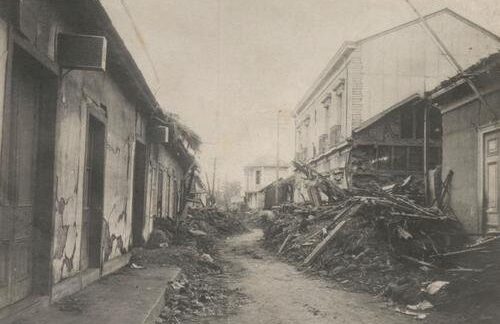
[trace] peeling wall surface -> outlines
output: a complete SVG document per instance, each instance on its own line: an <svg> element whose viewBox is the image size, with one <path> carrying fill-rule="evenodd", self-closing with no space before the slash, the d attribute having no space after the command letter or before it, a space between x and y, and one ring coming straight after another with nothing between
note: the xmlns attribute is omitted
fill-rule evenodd
<svg viewBox="0 0 500 324"><path fill-rule="evenodd" d="M53 260L53 279L55 283L80 271L80 259L82 224L84 170L85 162L85 142L89 110L107 108L105 143L104 188L104 198L102 228L102 258L104 262L126 253L131 239L131 206L133 171L133 160L135 137L134 131L135 119L135 108L125 97L111 77L107 74L95 72L78 72L74 71L65 77L61 86L60 100L57 113L56 136L56 158L55 167L56 181L55 236Z"/></svg>
<svg viewBox="0 0 500 324"><path fill-rule="evenodd" d="M128 96L111 70L104 72L65 70L60 79L57 101L55 135L54 190L53 226L54 234L52 249L52 281L54 285L62 280L76 275L82 270L81 255L84 179L88 117L91 110L104 111L105 142L104 147L104 179L102 215L101 264L127 253L131 239L131 218L134 150L135 145L136 105L137 100ZM77 21L65 16L63 11L58 8L66 6L48 1L38 1L28 4L38 7L43 14L33 21L39 33L35 39L29 40L40 53L53 60L56 36L57 32L79 32L71 25ZM5 40L0 32L0 51ZM0 53L0 74L4 55Z"/></svg>
<svg viewBox="0 0 500 324"><path fill-rule="evenodd" d="M51 161L39 166L45 177L34 176L33 184L46 183L37 187L39 191L52 189L49 199L36 192L35 199L45 200L36 206L46 206L46 216L37 223L47 224L43 231L47 234L45 250L36 252L44 258L35 262L43 263L44 269L33 267L34 277L43 272L43 293L55 298L82 288L90 281L115 270L126 262L129 250L132 245L132 214L134 186L134 165L137 140L145 145L146 163L146 177L143 193L145 198L144 212L143 237L146 242L152 230L154 217L174 217L178 212L179 201L182 196L186 156L180 155L169 145L148 143L150 117L158 110L156 102L131 57L106 18L104 10L96 1L82 1L75 5L59 1L40 0L21 2L16 10L27 10L38 14L22 16L22 25L15 16L17 12L8 12L4 22L4 12L0 12L0 137L3 125L4 89L9 89L12 81L7 79L18 56L43 68L50 80L53 92L47 91L45 104L52 105L39 125L49 128L46 151L42 157ZM57 33L100 35L106 35L108 39L107 65L106 72L76 69L61 69L55 59ZM9 29L15 35L9 43ZM86 7L90 12L78 11ZM2 180L0 190L5 190ZM16 24L14 28L9 28L9 24ZM17 50L10 51L10 45ZM5 232L6 226L0 227Z"/></svg>

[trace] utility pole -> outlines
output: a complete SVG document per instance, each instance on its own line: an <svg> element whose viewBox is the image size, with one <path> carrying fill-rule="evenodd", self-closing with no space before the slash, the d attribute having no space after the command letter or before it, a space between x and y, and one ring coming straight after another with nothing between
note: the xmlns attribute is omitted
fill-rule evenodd
<svg viewBox="0 0 500 324"><path fill-rule="evenodd" d="M217 159L215 156L214 160L213 169L212 188L212 192L215 199L215 185L216 169L216 163Z"/></svg>
<svg viewBox="0 0 500 324"><path fill-rule="evenodd" d="M280 114L281 110L278 110L277 115L277 132L276 153L276 174L275 195L275 199L277 206L279 203L279 173L280 169L279 150L279 145L280 123L279 125Z"/></svg>
<svg viewBox="0 0 500 324"><path fill-rule="evenodd" d="M429 202L428 196L429 190L429 181L428 177L429 177L428 173L429 169L428 159L429 159L428 153L429 147L429 114L430 106L428 102L425 102L424 111L424 136L423 141L424 139L423 148L423 162L424 184L425 205L427 206Z"/></svg>
<svg viewBox="0 0 500 324"><path fill-rule="evenodd" d="M425 30L429 35L435 44L448 61L456 70L461 77L463 77L466 82L473 91L478 99L481 103L492 116L496 120L498 119L495 112L491 110L491 109L481 93L474 83L469 77L465 75L463 68L461 66L439 37L429 25L414 5L409 0L405 0L417 16L421 24Z"/></svg>

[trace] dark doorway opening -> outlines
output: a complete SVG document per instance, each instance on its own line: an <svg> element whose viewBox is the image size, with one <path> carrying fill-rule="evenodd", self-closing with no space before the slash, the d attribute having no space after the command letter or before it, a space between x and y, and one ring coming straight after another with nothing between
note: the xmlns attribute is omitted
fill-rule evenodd
<svg viewBox="0 0 500 324"><path fill-rule="evenodd" d="M143 233L144 227L145 194L146 182L146 146L140 142L136 141L135 149L134 164L133 191L133 206L132 229L132 242L134 246L142 246L144 243Z"/></svg>
<svg viewBox="0 0 500 324"><path fill-rule="evenodd" d="M101 249L103 214L104 182L104 164L105 142L105 125L98 119L92 115L89 115L87 131L86 156L85 169L84 196L84 205L82 227L82 240L81 263L82 270L89 268L99 268L101 264Z"/></svg>
<svg viewBox="0 0 500 324"><path fill-rule="evenodd" d="M0 154L0 307L14 303L34 293L48 294L50 271L50 249L52 237L53 169L55 113L57 84L55 76L46 70L35 60L19 48L15 48L13 53L12 68L10 76L10 87L6 93L6 103L3 117L2 150Z"/></svg>

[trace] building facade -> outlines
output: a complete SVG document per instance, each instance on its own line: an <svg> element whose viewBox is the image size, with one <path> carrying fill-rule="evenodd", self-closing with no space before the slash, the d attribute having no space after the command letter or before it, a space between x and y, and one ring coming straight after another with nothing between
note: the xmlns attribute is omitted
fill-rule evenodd
<svg viewBox="0 0 500 324"><path fill-rule="evenodd" d="M99 2L87 0L72 2L42 1L1 1L0 16L0 228L0 308L19 302L32 294L56 300L81 288L128 263L130 247L146 240L152 227L152 217L176 214L188 157L178 153L178 145L157 141L150 131L156 128L156 116L161 116L158 104L138 68ZM107 40L101 48L102 52L61 50L61 35L89 35ZM83 53L89 58L101 55L107 66L99 71L80 68L62 69L62 57L73 59Z"/></svg>
<svg viewBox="0 0 500 324"><path fill-rule="evenodd" d="M262 190L271 183L276 180L278 166L276 162L269 159L261 158L248 165L244 168L245 184L245 200L249 208L256 209L260 209L264 208L265 199L265 195ZM280 160L279 167L279 177L283 178L288 176L290 171L290 166L286 163Z"/></svg>
<svg viewBox="0 0 500 324"><path fill-rule="evenodd" d="M455 70L441 53L419 22L415 20L355 42L345 42L295 109L296 138L296 159L306 162L313 162L320 172L334 172L345 165L346 154L332 154L341 150L351 138L354 130L364 122L415 93L422 93L431 89L447 78L455 74ZM498 37L448 9L445 9L423 17L462 66L471 65L479 59L500 49L500 43Z"/></svg>
<svg viewBox="0 0 500 324"><path fill-rule="evenodd" d="M498 232L500 228L499 204L500 182L499 157L500 125L498 121L500 114L500 57L498 53L482 60L465 71L471 78L481 94L482 101L459 74L430 92L429 97L433 103L439 107L442 114L443 132L443 176L447 175L452 170L453 174L446 203L451 207L468 232L474 234L482 234L488 232Z"/></svg>

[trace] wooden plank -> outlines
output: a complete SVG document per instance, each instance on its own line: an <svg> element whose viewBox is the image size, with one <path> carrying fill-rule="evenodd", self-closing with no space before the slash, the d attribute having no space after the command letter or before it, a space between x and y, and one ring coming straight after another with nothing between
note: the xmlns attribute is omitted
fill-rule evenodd
<svg viewBox="0 0 500 324"><path fill-rule="evenodd" d="M284 248L292 236L292 233L289 233L281 245L279 249L277 254L280 255L283 251Z"/></svg>
<svg viewBox="0 0 500 324"><path fill-rule="evenodd" d="M349 219L345 219L347 220L342 220L329 234L322 242L317 245L313 251L309 254L305 260L304 259L303 265L308 266L313 260L314 262L315 258L321 254L335 235L344 225Z"/></svg>

